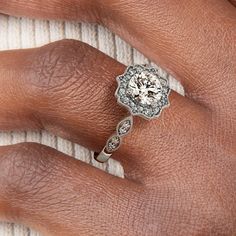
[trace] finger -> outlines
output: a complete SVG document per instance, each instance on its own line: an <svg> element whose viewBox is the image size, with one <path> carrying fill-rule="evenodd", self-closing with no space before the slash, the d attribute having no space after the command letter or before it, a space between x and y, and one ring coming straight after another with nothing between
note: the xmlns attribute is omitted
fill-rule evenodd
<svg viewBox="0 0 236 236"><path fill-rule="evenodd" d="M139 186L127 180L112 176L106 173L63 154L53 149L37 144L27 143L3 147L0 147L0 216L1 220L22 223L38 230L46 235L89 235L105 235L109 230L111 222L114 228L118 228L125 215L119 214L129 200L123 193L124 191L132 198L134 190L139 191ZM132 214L131 211L128 215Z"/></svg>
<svg viewBox="0 0 236 236"><path fill-rule="evenodd" d="M12 0L8 1L0 0L0 12L6 14L12 14L16 16L23 16L40 18L53 19L64 19L77 20L78 18L85 21L87 20L97 22L97 16L95 13L95 4L92 3L92 1L81 0L79 1L68 0L65 1L57 0L52 1L46 0L39 1L35 0L27 1L29 0Z"/></svg>
<svg viewBox="0 0 236 236"><path fill-rule="evenodd" d="M229 0L229 2L233 4L235 7L236 5L236 0Z"/></svg>
<svg viewBox="0 0 236 236"><path fill-rule="evenodd" d="M124 72L125 67L121 64L86 44L77 41L67 40L50 44L42 48L1 53L0 58L3 62L0 68L0 93L1 97L0 108L2 114L0 118L0 129L30 129L34 128L44 129L98 152L104 147L107 138L115 131L116 124L126 115L126 111L117 104L114 94L117 86L115 77ZM176 136L180 136L183 125L187 125L190 133L195 131L201 124L204 118L204 124L208 125L207 118L208 114L203 108L189 100L173 92L170 97L171 106L163 112L162 118L149 122L135 120L135 129L125 140L123 145L114 157L121 161L124 166L126 174L140 180L145 175L150 175L150 166L154 166L156 152L162 148L163 144L173 142L168 138L175 129ZM185 152L183 145L178 145L181 140L176 137L176 145L182 147L181 152ZM189 135L185 132L185 139ZM161 137L166 137L164 141ZM163 155L168 155L162 151Z"/></svg>
<svg viewBox="0 0 236 236"><path fill-rule="evenodd" d="M109 5L107 1L101 1L102 6L109 6L107 10L104 14L103 24L121 36L155 62L159 63L170 71L176 78L180 79L186 90L186 95L197 101L217 110L220 108L219 104L227 104L228 99L235 100L235 78L236 46L234 38L236 37L236 26L235 8L226 1L206 1L202 0L170 1L151 1L148 5L146 0L142 3L134 1L126 5L125 1L118 0ZM218 96L223 91L227 91L227 97ZM233 107L229 105L228 111Z"/></svg>

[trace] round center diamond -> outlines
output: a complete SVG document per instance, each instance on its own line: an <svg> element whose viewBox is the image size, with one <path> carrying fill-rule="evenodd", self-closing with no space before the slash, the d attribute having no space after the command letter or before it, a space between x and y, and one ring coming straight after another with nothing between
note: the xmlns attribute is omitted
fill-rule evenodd
<svg viewBox="0 0 236 236"><path fill-rule="evenodd" d="M162 97L162 86L157 76L154 75L147 71L142 71L142 72L131 77L131 78L128 84L127 95L131 97L133 101L145 106L145 105L150 106L155 106L155 105Z"/></svg>

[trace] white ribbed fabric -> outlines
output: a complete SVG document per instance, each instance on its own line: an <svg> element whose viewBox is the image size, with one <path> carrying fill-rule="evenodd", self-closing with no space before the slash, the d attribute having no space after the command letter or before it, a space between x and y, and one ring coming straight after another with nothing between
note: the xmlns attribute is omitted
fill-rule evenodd
<svg viewBox="0 0 236 236"><path fill-rule="evenodd" d="M85 42L97 48L112 57L125 64L140 63L148 63L149 61L142 55L119 38L107 30L100 26L85 23L71 22L53 21L35 20L24 18L19 18L4 16L0 16L0 50L35 47L43 45L53 41L59 40L65 38L77 39ZM111 160L106 164L99 164L92 159L92 152L80 146L46 132L12 132L6 133L0 132L0 145L5 145L28 141L38 142L52 147L83 161L88 163L110 173L118 176L123 177L123 168L118 162ZM9 223L0 223L0 236L39 236L38 233L25 227ZM170 77L173 88L183 94L183 88L171 77ZM167 74L162 70L163 76Z"/></svg>

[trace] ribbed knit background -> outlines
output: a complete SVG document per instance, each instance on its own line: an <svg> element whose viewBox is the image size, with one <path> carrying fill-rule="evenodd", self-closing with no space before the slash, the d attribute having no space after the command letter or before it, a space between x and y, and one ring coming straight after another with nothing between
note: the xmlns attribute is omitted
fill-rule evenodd
<svg viewBox="0 0 236 236"><path fill-rule="evenodd" d="M142 55L119 38L106 29L100 26L85 23L71 22L35 20L24 18L19 18L4 16L0 16L0 50L2 50L37 47L54 41L66 38L81 40L97 48L110 56L127 65L135 63L149 63L149 61ZM120 164L115 161L111 160L106 164L98 164L92 159L93 153L90 151L80 146L46 132L10 132L6 133L0 132L0 145L13 144L26 141L42 143L42 144L50 146L74 157L104 170L112 174L122 177L123 175L123 169ZM26 227L8 223L0 223L0 236L38 236L40 234ZM176 90L183 93L182 87L170 76L172 87ZM167 74L161 69L163 76L167 76Z"/></svg>

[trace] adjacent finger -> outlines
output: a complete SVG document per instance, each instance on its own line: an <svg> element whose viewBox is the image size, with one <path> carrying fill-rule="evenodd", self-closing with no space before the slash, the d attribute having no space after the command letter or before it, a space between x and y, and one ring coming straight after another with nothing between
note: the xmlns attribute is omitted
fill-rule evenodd
<svg viewBox="0 0 236 236"><path fill-rule="evenodd" d="M0 129L44 129L98 152L103 148L107 139L115 130L116 125L127 114L126 110L120 107L117 103L114 95L117 85L115 77L124 72L125 66L86 44L71 40L65 40L50 44L41 48L6 52L0 54L1 65L0 70L0 93L1 97L0 108L1 112L0 121ZM125 140L121 148L112 156L121 161L124 166L126 174L140 180L145 175L150 175L150 166L154 166L155 156L165 145L171 143L174 148L172 139L168 138L175 129L177 147L184 147L177 142L184 142L179 138L185 125L189 126L183 137L188 137L188 133L195 132L192 128L197 130L203 121L208 126L207 118L208 114L205 109L185 98L173 92L170 97L171 106L163 112L161 118L151 122L135 119L134 131ZM162 151L162 155L167 155L166 151ZM186 151L182 148L181 153Z"/></svg>
<svg viewBox="0 0 236 236"><path fill-rule="evenodd" d="M112 221L113 228L119 228L121 222L125 222L123 217L128 217L123 214L119 214L124 207L128 205L130 199L126 197L125 193L131 197L133 205L135 205L136 197L140 187L136 184L132 183L127 180L112 176L106 173L74 159L48 147L37 144L29 143L24 143L16 145L0 147L0 216L1 220L21 223L34 228L47 235L89 235L104 235L111 231L110 225ZM132 211L128 215L131 216Z"/></svg>
<svg viewBox="0 0 236 236"><path fill-rule="evenodd" d="M52 19L65 19L76 20L79 18L83 20L96 21L97 16L95 13L95 5L92 1L80 0L75 2L74 0L65 0L67 1L56 0L52 1L46 0L39 1L35 0L27 1L29 0L9 0L11 1L0 0L0 9L1 13L8 14L12 14L16 16L24 16L41 18Z"/></svg>
<svg viewBox="0 0 236 236"><path fill-rule="evenodd" d="M229 100L233 101L236 99L235 92L236 83L235 78L236 46L235 40L236 36L236 21L235 8L228 1L216 0L210 1L198 0L172 1L174 0L162 1L131 1L128 5L125 1L117 0L109 4L109 1L100 1L105 12L104 13L103 24L118 34L151 59L169 70L176 78L180 79L186 90L186 95L199 102L211 107L211 109L219 110L222 106L229 111L233 108L233 104L227 104ZM227 96L220 96L223 91L227 91Z"/></svg>

